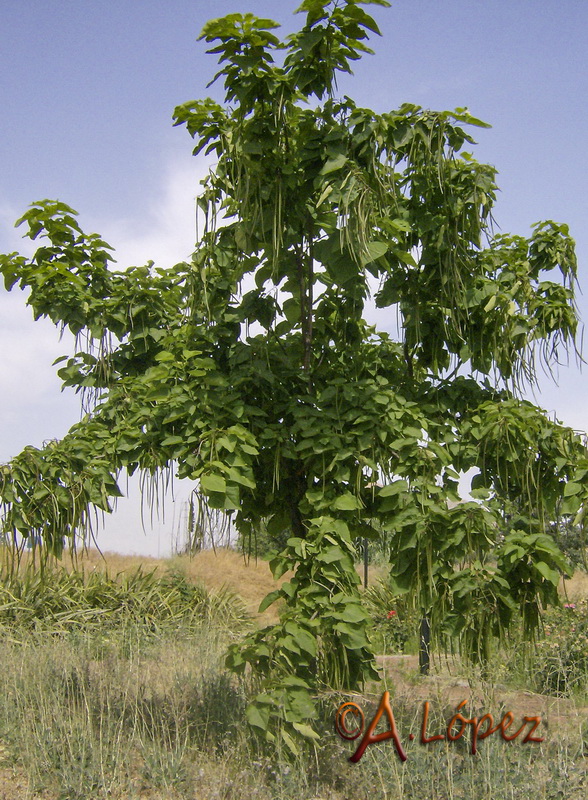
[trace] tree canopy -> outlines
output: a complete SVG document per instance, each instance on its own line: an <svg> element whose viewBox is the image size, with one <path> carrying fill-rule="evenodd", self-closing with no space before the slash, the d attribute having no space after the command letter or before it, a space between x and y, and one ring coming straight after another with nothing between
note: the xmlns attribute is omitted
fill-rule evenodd
<svg viewBox="0 0 588 800"><path fill-rule="evenodd" d="M557 601L557 583L567 564L548 531L559 514L582 514L588 491L588 462L582 438L521 397L521 388L536 381L539 366L549 370L575 342L578 321L574 301L577 266L568 226L550 221L535 224L529 237L493 234L496 169L473 158L471 128L487 126L464 109L436 112L411 104L380 114L337 96L336 77L366 52L368 33L380 30L363 5L389 6L385 0L303 0L303 28L282 40L275 33L277 22L239 13L208 22L201 35L219 59L226 103L205 99L179 105L173 117L195 140L194 152L215 155L198 202L206 222L192 257L166 270L151 264L119 271L112 268L111 248L97 235L82 232L72 209L61 202L37 201L18 222L41 244L30 260L14 253L0 257L6 288L25 288L36 319L45 316L76 335L80 350L60 363L59 377L85 395L89 412L62 440L26 450L0 469L3 533L14 542L40 536L46 551L59 555L66 543L87 535L92 509L109 511L121 469L159 475L165 468L196 481L209 506L231 513L242 536L252 536L263 522L272 531L291 531L285 550L271 563L276 580L292 569L295 575L263 602L282 601L281 623L254 634L230 652L228 663L238 672L251 665L260 690L249 710L249 721L271 741L278 733L293 751L296 736L314 737L315 693L323 686L353 688L375 673L354 561L356 540L386 535L392 543L390 580L432 623L434 634L459 639L467 655L484 658L492 635L499 635L519 613L530 636L544 604ZM399 321L399 340L365 321L368 296ZM475 468L470 502L459 502L458 476Z"/></svg>

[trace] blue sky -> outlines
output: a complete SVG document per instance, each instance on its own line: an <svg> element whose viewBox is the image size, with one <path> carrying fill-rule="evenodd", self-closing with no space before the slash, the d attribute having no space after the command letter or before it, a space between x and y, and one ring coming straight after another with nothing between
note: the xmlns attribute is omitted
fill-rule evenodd
<svg viewBox="0 0 588 800"><path fill-rule="evenodd" d="M218 0L214 3L197 0L104 0L99 3L81 3L77 0L5 0L1 4L0 63L0 252L29 251L12 225L31 202L44 198L60 199L78 210L83 228L101 233L116 249L120 267L153 259L164 267L188 256L195 242L194 201L207 164L191 156L191 141L184 129L171 127L174 105L208 95L222 100L222 86L205 87L215 71L216 61L196 39L206 20L236 11L249 11L281 22L286 33L303 21L292 14L298 4L289 0ZM585 295L578 297L582 319L588 316L588 239L585 188L588 177L588 72L585 41L588 28L588 4L583 0L469 0L396 0L390 9L371 7L384 35L370 40L376 53L357 64L354 77L342 76L339 93L351 95L357 103L384 112L408 101L439 110L465 106L494 127L476 131L475 157L496 165L501 190L494 216L502 231L528 235L530 224L545 218L568 223L577 244L580 283ZM62 436L80 416L77 396L62 392L51 361L72 347L48 322L33 323L21 292L0 290L0 462L7 460L27 444L40 445L44 439ZM102 547L156 554L167 550L170 530L177 527L182 503L146 536L141 530L135 489L99 539ZM543 378L537 402L576 429L588 430L588 376L574 362L559 371L559 386Z"/></svg>

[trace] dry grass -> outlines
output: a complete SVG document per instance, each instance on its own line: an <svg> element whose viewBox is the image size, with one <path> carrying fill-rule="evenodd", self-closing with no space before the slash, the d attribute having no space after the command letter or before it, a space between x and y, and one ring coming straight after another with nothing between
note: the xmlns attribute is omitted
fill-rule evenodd
<svg viewBox="0 0 588 800"><path fill-rule="evenodd" d="M0 800L29 800L30 796L29 787L29 781L24 770L22 768L3 766L0 760ZM0 745L0 759L2 759L2 745Z"/></svg>
<svg viewBox="0 0 588 800"><path fill-rule="evenodd" d="M369 749L360 766L350 767L347 761L351 749L331 731L335 704L328 704L323 749L317 758L292 767L250 750L250 733L243 723L244 699L234 680L221 668L228 634L206 629L200 634L175 629L147 639L138 631L80 631L74 638L48 637L40 631L24 642L0 641L0 660L3 664L0 703L0 800L105 800L250 800L367 800L399 800L404 797L427 797L431 800L503 800L531 796L546 799L584 800L587 780L588 710L570 700L549 698L516 689L508 683L508 670L494 676L492 685L472 681L457 662L435 664L430 678L419 677L414 656L379 658L385 684L393 694L395 712L405 738L413 727L418 737L418 716L424 700L430 700L433 718L430 730L441 730L461 700L470 696L480 708L498 715L508 708L518 717L538 713L544 718L547 739L544 745L507 744L493 736L484 745L479 758L473 759L462 742L438 747L411 743L408 763L402 766L387 743ZM266 561L248 561L231 549L166 559L129 557L89 550L74 563L66 556L64 565L89 570L107 570L110 575L137 570L176 571L216 592L223 585L238 593L252 612L275 585ZM588 595L588 576L578 572L566 585L569 599ZM377 684L361 702L378 701L383 686ZM259 620L264 623L276 617L271 608ZM380 572L370 568L370 584Z"/></svg>
<svg viewBox="0 0 588 800"><path fill-rule="evenodd" d="M267 561L245 557L233 549L225 548L216 548L216 550L205 550L193 556L178 555L168 559L161 559L145 556L129 556L108 552L102 553L96 549L90 549L77 555L65 554L61 563L69 570L77 569L86 572L98 570L105 570L112 576L120 573L136 571L140 567L145 572L153 571L162 575L170 571L178 571L185 575L190 582L203 584L209 591L217 591L224 586L240 596L249 612L264 626L278 620L278 613L275 604L261 614L257 613L261 600L277 587ZM23 569L32 561L32 555L26 551L22 556L21 567ZM287 580L292 575L287 572L282 580Z"/></svg>
<svg viewBox="0 0 588 800"><path fill-rule="evenodd" d="M182 570L190 580L201 582L210 590L217 590L224 585L237 593L244 602L248 611L256 616L261 624L268 624L277 620L278 616L276 606L272 606L260 615L257 614L260 603L265 596L277 587L267 562L262 560L248 559L234 550L226 548L217 548L216 551L209 550L203 551L191 558L187 556L176 556L169 564ZM288 580L291 574L287 572L282 580Z"/></svg>
<svg viewBox="0 0 588 800"><path fill-rule="evenodd" d="M401 764L390 741L369 748L359 766L346 761L355 747L334 735L332 721L339 699L326 697L320 726L323 731L320 753L290 765L251 749L250 735L243 722L245 700L238 687L220 668L225 643L207 631L202 636L166 637L145 646L130 636L98 642L90 636L71 641L38 636L23 644L0 643L3 668L0 683L0 738L7 743L0 747L0 800L267 800L400 800L411 797L433 800L516 800L522 798L584 800L588 772L581 742L586 733L585 719L571 703L495 687L472 686L462 677L450 676L445 669L424 679L416 674L416 657L403 658L403 663L379 661L386 674L385 683L356 698L370 718L385 686L392 691L394 714L409 758ZM499 716L508 708L518 720L525 714L542 713L545 744L523 745L520 739L509 745L495 735L482 743L476 759L469 752L469 731L462 741L422 746L419 735L424 699L431 701L430 734L444 731L460 700L471 697L476 707Z"/></svg>
<svg viewBox="0 0 588 800"><path fill-rule="evenodd" d="M566 598L573 602L584 598L588 598L588 574L579 569L577 569L573 576L567 580L562 580L559 588L561 596Z"/></svg>
<svg viewBox="0 0 588 800"><path fill-rule="evenodd" d="M61 560L50 561L69 570L77 570L90 571L96 569L107 571L112 575L124 572L133 572L140 567L144 571L154 570L158 573L163 573L169 570L170 559L159 559L147 556L131 555L124 555L108 552L103 553L96 549L92 548L75 554L65 552ZM32 552L26 550L21 557L19 566L22 570L35 561ZM5 562L9 559L6 552L0 555L0 562Z"/></svg>

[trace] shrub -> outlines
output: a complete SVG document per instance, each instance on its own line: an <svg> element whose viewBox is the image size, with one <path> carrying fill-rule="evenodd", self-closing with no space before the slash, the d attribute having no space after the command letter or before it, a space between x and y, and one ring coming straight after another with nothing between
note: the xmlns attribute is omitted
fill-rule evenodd
<svg viewBox="0 0 588 800"><path fill-rule="evenodd" d="M567 696L574 692L588 692L588 600L584 599L574 603L566 603L563 607L550 609L544 614L544 638L537 643L537 659L535 669L535 681L540 692L563 696Z"/></svg>
<svg viewBox="0 0 588 800"><path fill-rule="evenodd" d="M413 610L408 608L404 599L396 595L388 584L383 581L379 581L365 591L363 597L372 621L374 642L375 648L384 653L403 653L407 642L417 636L418 628L418 616Z"/></svg>

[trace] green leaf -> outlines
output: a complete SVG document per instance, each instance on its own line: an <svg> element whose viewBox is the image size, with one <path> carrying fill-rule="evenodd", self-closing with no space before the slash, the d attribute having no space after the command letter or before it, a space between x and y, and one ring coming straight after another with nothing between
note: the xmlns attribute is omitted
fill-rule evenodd
<svg viewBox="0 0 588 800"><path fill-rule="evenodd" d="M283 727L280 731L280 734L282 739L292 754L297 758L300 756L300 752L292 737L290 735Z"/></svg>
<svg viewBox="0 0 588 800"><path fill-rule="evenodd" d="M306 738L313 739L311 740L319 741L320 737L318 733L309 725L305 723L293 722L292 724L296 731Z"/></svg>
<svg viewBox="0 0 588 800"><path fill-rule="evenodd" d="M418 265L411 253L397 249L393 249L393 253L399 261L408 265L416 268Z"/></svg>
<svg viewBox="0 0 588 800"><path fill-rule="evenodd" d="M342 612L339 612L337 616L344 622L359 623L369 619L369 613L357 603L347 603Z"/></svg>
<svg viewBox="0 0 588 800"><path fill-rule="evenodd" d="M323 175L329 174L336 171L340 169L347 163L348 159L344 154L340 153L334 157L330 158L324 165L320 171L320 174Z"/></svg>
<svg viewBox="0 0 588 800"><path fill-rule="evenodd" d="M250 725L264 731L268 728L270 709L266 706L262 706L260 707L258 703L254 702L249 705L246 710L246 716Z"/></svg>
<svg viewBox="0 0 588 800"><path fill-rule="evenodd" d="M161 362L171 362L176 360L174 354L168 351L161 351L155 356L155 360Z"/></svg>
<svg viewBox="0 0 588 800"><path fill-rule="evenodd" d="M409 488L407 482L404 480L397 480L383 487L378 490L378 497L383 498L399 494L408 492Z"/></svg>
<svg viewBox="0 0 588 800"><path fill-rule="evenodd" d="M145 401L156 401L165 399L169 396L170 392L170 387L164 384L155 386L147 391L144 397Z"/></svg>
<svg viewBox="0 0 588 800"><path fill-rule="evenodd" d="M560 578L559 573L555 570L549 567L545 562L540 561L533 564L537 570L544 578L550 582L555 586L558 586Z"/></svg>
<svg viewBox="0 0 588 800"><path fill-rule="evenodd" d="M200 479L200 486L205 493L212 492L224 493L226 490L226 482L224 477L213 474L206 475L203 475Z"/></svg>
<svg viewBox="0 0 588 800"><path fill-rule="evenodd" d="M358 510L363 507L359 498L349 492L346 492L335 499L330 505L333 510L348 511Z"/></svg>
<svg viewBox="0 0 588 800"><path fill-rule="evenodd" d="M385 255L388 251L388 246L385 242L371 241L366 244L365 252L362 253L361 258L362 265L372 262Z"/></svg>
<svg viewBox="0 0 588 800"><path fill-rule="evenodd" d="M161 446L169 446L177 444L181 444L185 441L183 437L175 435L166 437L161 443Z"/></svg>
<svg viewBox="0 0 588 800"><path fill-rule="evenodd" d="M340 622L335 625L335 628L339 633L343 642L345 647L351 650L359 650L368 647L369 643L362 629L344 622Z"/></svg>
<svg viewBox="0 0 588 800"><path fill-rule="evenodd" d="M255 482L242 472L238 469L234 467L230 467L228 473L228 479L234 482L247 488L253 489L257 488Z"/></svg>
<svg viewBox="0 0 588 800"><path fill-rule="evenodd" d="M301 649L310 654L313 658L316 657L317 651L317 643L315 637L311 635L308 631L299 626L296 626L292 634L296 643Z"/></svg>
<svg viewBox="0 0 588 800"><path fill-rule="evenodd" d="M497 295L495 294L490 297L490 298L484 307L484 311L487 312L493 310L496 304L497 300Z"/></svg>
<svg viewBox="0 0 588 800"><path fill-rule="evenodd" d="M280 598L281 594L281 590L274 590L265 596L261 602L257 613L261 613L264 611L278 599Z"/></svg>

